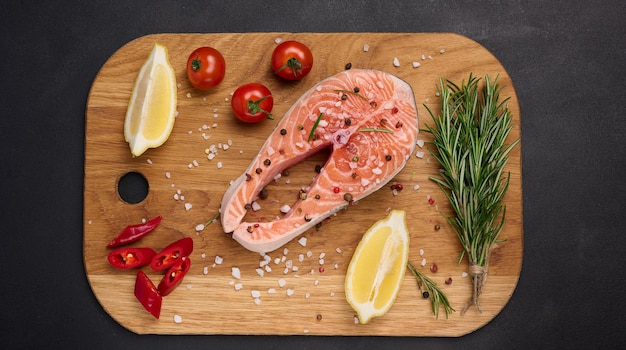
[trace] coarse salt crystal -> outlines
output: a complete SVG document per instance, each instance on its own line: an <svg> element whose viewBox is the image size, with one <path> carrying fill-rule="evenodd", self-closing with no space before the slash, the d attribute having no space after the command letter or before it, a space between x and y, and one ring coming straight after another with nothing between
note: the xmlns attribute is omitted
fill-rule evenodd
<svg viewBox="0 0 626 350"><path fill-rule="evenodd" d="M206 275L208 274L208 266L204 266L203 270L203 274Z"/></svg>
<svg viewBox="0 0 626 350"><path fill-rule="evenodd" d="M205 225L203 224L198 224L195 228L196 231L203 231L205 227Z"/></svg>
<svg viewBox="0 0 626 350"><path fill-rule="evenodd" d="M153 163L151 159L148 158L147 161L148 164L152 164Z"/></svg>
<svg viewBox="0 0 626 350"><path fill-rule="evenodd" d="M192 208L192 204L188 203L185 203L185 210L188 211Z"/></svg>
<svg viewBox="0 0 626 350"><path fill-rule="evenodd" d="M421 64L419 62L415 61L413 61L412 64L413 68L417 68L420 67Z"/></svg>
<svg viewBox="0 0 626 350"><path fill-rule="evenodd" d="M400 65L399 59L396 57L395 56L393 60L393 64L395 67L399 67Z"/></svg>
<svg viewBox="0 0 626 350"><path fill-rule="evenodd" d="M175 323L180 324L182 321L182 317L180 315L176 314L173 317L174 324Z"/></svg>
<svg viewBox="0 0 626 350"><path fill-rule="evenodd" d="M251 296L254 298L259 298L261 296L261 292L257 290L252 290L251 292Z"/></svg>
<svg viewBox="0 0 626 350"><path fill-rule="evenodd" d="M421 148L423 147L425 142L424 141L423 139L419 139L416 141L416 145L417 145Z"/></svg>
<svg viewBox="0 0 626 350"><path fill-rule="evenodd" d="M375 175L379 175L382 174L382 170L381 169L377 167L377 168L372 169L372 173L377 174Z"/></svg>
<svg viewBox="0 0 626 350"><path fill-rule="evenodd" d="M258 202L254 201L251 206L253 211L257 211L261 209L260 203L259 205Z"/></svg>
<svg viewBox="0 0 626 350"><path fill-rule="evenodd" d="M312 251L308 250L310 251L307 251L306 255L308 258L312 257L312 253L313 255Z"/></svg>
<svg viewBox="0 0 626 350"><path fill-rule="evenodd" d="M370 47L368 44L364 44L363 49L364 52L368 52Z"/></svg>
<svg viewBox="0 0 626 350"><path fill-rule="evenodd" d="M231 273L232 277L237 278L235 279L239 279L241 278L241 274L240 269L236 267L232 267L231 269Z"/></svg>
<svg viewBox="0 0 626 350"><path fill-rule="evenodd" d="M419 251L420 256L423 256L424 255L424 251L425 250L421 249Z"/></svg>
<svg viewBox="0 0 626 350"><path fill-rule="evenodd" d="M421 262L421 266L424 267L426 264L426 260L424 257Z"/></svg>
<svg viewBox="0 0 626 350"><path fill-rule="evenodd" d="M440 49L439 53L441 54L445 53L445 49L441 48L443 49Z"/></svg>
<svg viewBox="0 0 626 350"><path fill-rule="evenodd" d="M280 207L280 212L284 214L285 214L292 208L288 205L284 205Z"/></svg>
<svg viewBox="0 0 626 350"><path fill-rule="evenodd" d="M284 278L280 278L278 281L279 288L280 286L281 288L285 286L286 284L286 280Z"/></svg>
<svg viewBox="0 0 626 350"><path fill-rule="evenodd" d="M417 152L416 153L416 157L419 158L423 158L425 154L423 151L419 151Z"/></svg>
<svg viewBox="0 0 626 350"><path fill-rule="evenodd" d="M310 292L306 292L305 295L305 299L309 299L311 294Z"/></svg>
<svg viewBox="0 0 626 350"><path fill-rule="evenodd" d="M241 283L238 283L234 284L234 289L237 291L241 290L243 288L243 284Z"/></svg>
<svg viewBox="0 0 626 350"><path fill-rule="evenodd" d="M220 161L218 162L217 163L217 168L220 169L222 168L222 162Z"/></svg>
<svg viewBox="0 0 626 350"><path fill-rule="evenodd" d="M301 246L305 247L307 243L307 238L305 237L301 237L298 241L298 242Z"/></svg>
<svg viewBox="0 0 626 350"><path fill-rule="evenodd" d="M261 277L264 277L264 270L261 268L256 268L256 270L257 274Z"/></svg>
<svg viewBox="0 0 626 350"><path fill-rule="evenodd" d="M336 296L335 295L335 292L332 291L328 294L332 297Z"/></svg>
<svg viewBox="0 0 626 350"><path fill-rule="evenodd" d="M417 184L413 186L413 190L415 191L419 190L420 186L421 185Z"/></svg>
<svg viewBox="0 0 626 350"><path fill-rule="evenodd" d="M342 253L342 249L338 247L335 249L336 253L341 254Z"/></svg>
<svg viewBox="0 0 626 350"><path fill-rule="evenodd" d="M274 41L277 45L278 44L282 42L282 38L278 37L277 38L276 37Z"/></svg>
<svg viewBox="0 0 626 350"><path fill-rule="evenodd" d="M468 273L467 272L463 272L461 276L464 278L468 276Z"/></svg>
<svg viewBox="0 0 626 350"><path fill-rule="evenodd" d="M165 175L167 179L168 177L168 180L171 176L170 172L166 172Z"/></svg>
<svg viewBox="0 0 626 350"><path fill-rule="evenodd" d="M254 302L256 305L260 305L261 304L261 300L260 298L256 298L255 297Z"/></svg>
<svg viewBox="0 0 626 350"><path fill-rule="evenodd" d="M304 254L299 254L298 259L299 262L303 262L304 260Z"/></svg>
<svg viewBox="0 0 626 350"><path fill-rule="evenodd" d="M219 265L221 265L223 262L223 258L220 256L215 256L214 262Z"/></svg>
<svg viewBox="0 0 626 350"><path fill-rule="evenodd" d="M274 294L276 293L276 289L274 288L269 288L267 291L268 294Z"/></svg>
<svg viewBox="0 0 626 350"><path fill-rule="evenodd" d="M288 296L292 296L294 294L294 290L292 289L287 289L286 294Z"/></svg>

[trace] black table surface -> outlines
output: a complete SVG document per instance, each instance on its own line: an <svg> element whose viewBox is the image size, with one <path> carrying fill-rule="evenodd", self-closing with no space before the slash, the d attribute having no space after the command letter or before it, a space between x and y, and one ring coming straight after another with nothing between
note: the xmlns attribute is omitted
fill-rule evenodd
<svg viewBox="0 0 626 350"><path fill-rule="evenodd" d="M1 215L0 270L0 343L2 348L56 348L79 349L146 348L154 349L329 348L492 348L497 349L574 348L616 348L626 341L624 307L626 228L626 188L624 184L626 123L626 1L421 1L399 0L373 1L140 1L92 1L4 2L0 14L1 109L0 136ZM521 107L523 174L524 249L522 272L516 291L501 313L485 326L460 338L390 337L254 336L175 336L137 335L123 328L104 311L91 291L85 275L82 252L84 137L87 93L99 69L114 52L130 40L151 33L271 32L454 32L478 41L497 57L512 77Z"/></svg>

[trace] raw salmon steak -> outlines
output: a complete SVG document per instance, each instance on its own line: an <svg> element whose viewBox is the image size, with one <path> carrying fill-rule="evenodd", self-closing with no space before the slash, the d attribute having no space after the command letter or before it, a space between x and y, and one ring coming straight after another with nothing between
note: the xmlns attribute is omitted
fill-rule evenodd
<svg viewBox="0 0 626 350"><path fill-rule="evenodd" d="M392 179L405 165L415 147L418 130L417 110L413 93L409 84L393 75L378 70L362 69L352 69L341 72L318 83L299 98L278 123L246 171L230 185L223 197L220 211L223 230L228 233L245 248L254 252L265 253L277 249L334 213L378 190ZM262 189L284 170L325 149L330 153L326 162L309 186L304 188L298 199L285 214L270 222L242 222L252 204L258 197Z"/></svg>

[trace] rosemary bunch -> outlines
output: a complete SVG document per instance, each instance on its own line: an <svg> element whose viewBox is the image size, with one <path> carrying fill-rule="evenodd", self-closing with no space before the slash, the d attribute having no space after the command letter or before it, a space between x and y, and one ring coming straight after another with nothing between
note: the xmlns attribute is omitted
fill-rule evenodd
<svg viewBox="0 0 626 350"><path fill-rule="evenodd" d="M496 247L496 243L504 225L506 210L503 200L509 185L510 174L503 173L510 151L518 144L519 138L507 146L505 141L512 128L512 118L507 105L509 98L499 101L500 87L486 75L484 85L480 85L480 79L474 77L470 74L468 81L462 83L460 87L449 81L440 80L441 115L436 116L426 107L434 122L434 127L427 125L424 131L433 135L434 150L430 148L430 154L443 166L439 177L430 177L443 191L451 205L455 215L445 217L454 230L463 248L459 263L466 254L469 264L469 271L473 281L473 294L461 313L463 314L470 306L475 305L481 311L479 298L487 279L490 253Z"/></svg>

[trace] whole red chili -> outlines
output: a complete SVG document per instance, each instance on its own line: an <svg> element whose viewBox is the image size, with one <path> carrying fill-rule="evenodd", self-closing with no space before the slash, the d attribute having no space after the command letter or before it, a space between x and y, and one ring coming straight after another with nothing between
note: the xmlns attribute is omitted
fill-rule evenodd
<svg viewBox="0 0 626 350"><path fill-rule="evenodd" d="M163 249L153 257L150 265L153 270L159 271L167 269L171 267L184 257L190 255L193 250L193 241L190 237L186 237L172 243Z"/></svg>
<svg viewBox="0 0 626 350"><path fill-rule="evenodd" d="M113 248L132 243L138 240L154 230L160 223L162 219L161 215L156 217L145 222L140 224L130 225L126 227L111 241L107 244L106 248Z"/></svg>
<svg viewBox="0 0 626 350"><path fill-rule="evenodd" d="M141 267L150 264L153 258L156 254L156 251L151 248L122 247L121 247L110 252L107 257L109 263L114 267L121 269L128 269Z"/></svg>
<svg viewBox="0 0 626 350"><path fill-rule="evenodd" d="M162 301L162 297L157 289L153 283L149 278L142 270L138 270L135 284L134 293L137 299L147 311L153 315L157 319L159 318L161 309Z"/></svg>
<svg viewBox="0 0 626 350"><path fill-rule="evenodd" d="M190 269L191 262L188 257L183 257L182 259L178 260L178 262L168 269L166 273L157 288L161 296L166 296L170 294L182 281L184 277Z"/></svg>

